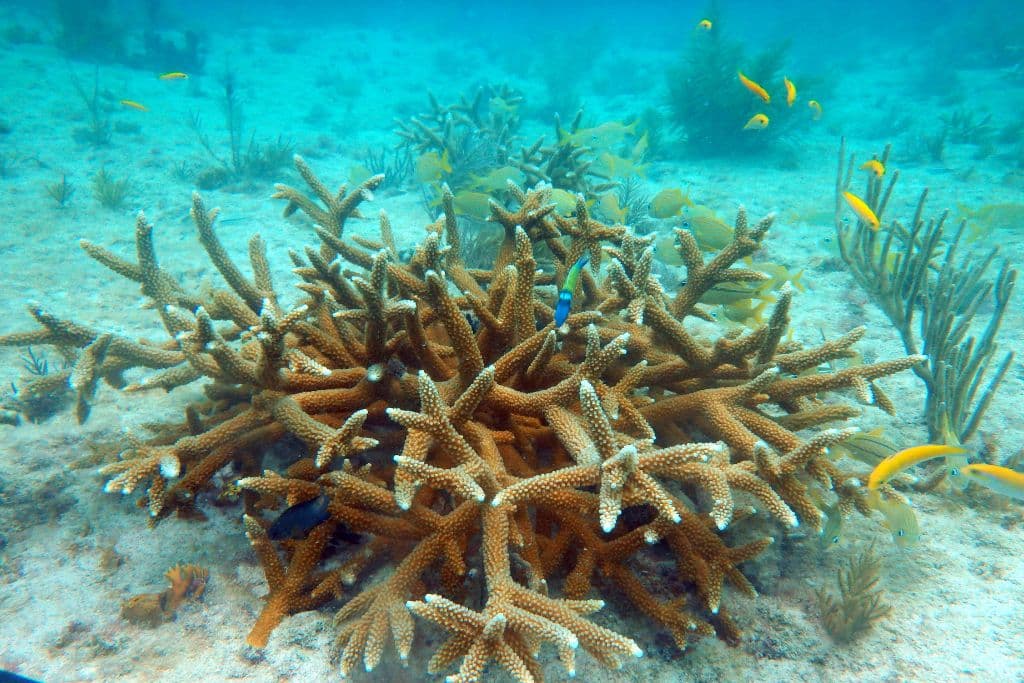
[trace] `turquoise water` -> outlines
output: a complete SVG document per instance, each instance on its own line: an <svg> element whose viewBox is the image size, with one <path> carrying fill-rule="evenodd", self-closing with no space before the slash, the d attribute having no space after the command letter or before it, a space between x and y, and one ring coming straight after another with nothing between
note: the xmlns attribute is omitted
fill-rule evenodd
<svg viewBox="0 0 1024 683"><path fill-rule="evenodd" d="M756 3L422 4L71 2L0 5L0 434L0 671L44 681L439 679L459 673L488 680L566 679L572 669L580 680L1017 680L1024 677L1020 459L1021 314L1013 288L1024 213L1024 20L1013 3ZM836 575L864 558L878 580L861 593L881 605L865 628L844 639ZM908 468L871 496L867 477L882 457L930 441L966 451ZM765 234L736 228L740 206L752 225L773 216Z"/></svg>

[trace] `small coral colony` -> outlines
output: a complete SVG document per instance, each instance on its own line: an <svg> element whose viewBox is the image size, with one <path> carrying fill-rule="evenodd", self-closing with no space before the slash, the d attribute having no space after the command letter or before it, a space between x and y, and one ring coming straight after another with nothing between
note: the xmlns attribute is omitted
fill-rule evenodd
<svg viewBox="0 0 1024 683"><path fill-rule="evenodd" d="M400 249L388 213L380 211L376 238L345 233L387 178L366 168L336 192L298 155L293 163L306 189L280 184L274 196L308 228L291 252L292 282L272 277L263 240L253 235L244 266L221 244L215 210L194 192L190 210L198 240L222 279L207 289L175 277L154 248L154 225L138 215L133 255L83 241L84 252L121 277L139 284L164 332L142 342L35 305L29 310L39 329L4 336L0 344L57 347L68 364L25 382L8 412L29 412L54 391L68 391L83 422L102 382L155 403L172 387L196 387L181 421L156 428L148 440L123 445L116 460L102 465L106 491L140 495L153 526L170 515L201 517L216 503L237 508L270 590L246 641L259 649L288 615L334 605L340 670L373 669L389 651L406 661L426 623L447 633L426 666L431 673L459 668L452 681L475 681L492 661L521 681L540 680L545 643L572 674L578 649L611 668L643 654L636 641L592 619L611 594L641 617L671 635L679 649L705 634L736 643L741 631L729 614L726 585L751 598L757 591L739 567L772 544L774 536L799 525L837 540L841 521L855 514L883 521L899 544L912 543L919 530L906 490L909 468L932 458L946 458L937 478L972 481L1009 496L1024 497L1024 475L990 463L968 464L958 438L900 449L881 434L847 426L865 406L894 411L881 383L929 360L918 352L865 363L854 349L864 327L808 345L788 326L800 278L779 265L752 261L770 236L773 216L752 221L741 207L728 223L675 187L635 202L620 177L641 172L659 130L654 122L556 125L556 140L511 151L520 94L494 88L408 121L399 131L435 219L419 232L413 249ZM130 599L123 614L135 622L161 622L183 602L201 597L209 574L190 565L169 571L170 590ZM761 83L732 68L728 86L748 100L734 112L730 135L758 135L772 130L779 107ZM904 228L880 221L879 192L840 188L869 256L879 247L872 236ZM882 159L858 166L878 184L886 173ZM785 110L798 102L797 85L783 77ZM675 564L671 583L647 568L665 560ZM821 104L808 100L806 121L822 117ZM840 608L829 602L827 619L842 621ZM706 19L694 30L710 35L716 26ZM141 112L146 105L127 98L121 104Z"/></svg>

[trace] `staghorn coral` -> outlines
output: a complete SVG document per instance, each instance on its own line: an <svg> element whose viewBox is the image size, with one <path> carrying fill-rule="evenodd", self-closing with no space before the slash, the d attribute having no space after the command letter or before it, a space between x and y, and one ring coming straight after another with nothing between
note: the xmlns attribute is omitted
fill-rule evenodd
<svg viewBox="0 0 1024 683"><path fill-rule="evenodd" d="M32 309L43 329L0 338L2 344L50 344L79 352L69 375L81 403L88 406L100 380L139 393L203 380L206 399L187 407L184 424L167 427L105 467L108 491L147 490L142 499L154 524L170 514L199 515L211 492L241 496L246 531L267 579L269 594L247 642L261 648L286 616L339 601L337 647L342 672L377 666L391 641L402 661L412 652L418 617L450 632L427 666L432 673L460 665L455 681L478 681L492 660L523 682L541 679L540 647L549 642L570 673L579 647L609 667L642 653L635 641L590 620L609 594L617 591L684 648L691 638L712 634L734 643L740 632L724 607L726 583L751 596L755 589L737 567L772 543L756 529L774 524L819 526L821 514L810 493L835 486L843 506L865 512L862 490L825 453L851 430L817 428L855 415L851 406L824 402L831 391L864 386L921 361L912 356L820 374L803 371L850 354L863 329L809 349L784 339L792 295L784 289L767 324L741 334L715 338L691 319L710 319L696 303L715 284L750 279L732 264L759 249L773 219L750 226L741 208L731 243L706 262L691 233L679 230L679 250L690 272L684 285L668 293L651 273L651 241L591 218L582 196L571 218L554 213L549 186L528 190L510 184L513 209L492 201L492 217L505 235L491 269L468 269L463 260L450 191L408 264L398 261L389 218L381 212L381 241L346 239L343 229L382 178L333 193L299 157L295 164L314 195L280 185L276 196L315 221L320 247L290 252L302 300L288 308L273 284L262 239L249 240L250 276L236 265L215 235L216 214L194 193L191 212L201 242L227 286L198 292L176 282L156 259L149 222L139 215L134 261L85 242L85 252L140 286L160 316L168 341L141 344ZM293 506L324 495L329 517L300 539L270 540L268 509ZM554 285L584 252L591 257L564 327L553 329ZM680 582L673 588L656 583L636 566L654 542L668 549ZM749 524L760 537L742 546L727 546L722 529ZM541 242L551 254L556 275L539 272L534 252ZM272 446L286 439L306 446L284 461ZM738 501L752 500L767 513L756 526ZM134 366L156 371L128 385L123 373ZM363 540L339 547L335 541L355 533ZM237 483L224 482L223 471L242 472Z"/></svg>

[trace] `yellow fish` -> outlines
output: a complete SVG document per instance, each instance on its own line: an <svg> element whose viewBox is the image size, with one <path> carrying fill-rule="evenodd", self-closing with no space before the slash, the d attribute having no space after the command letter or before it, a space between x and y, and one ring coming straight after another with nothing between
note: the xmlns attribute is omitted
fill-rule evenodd
<svg viewBox="0 0 1024 683"><path fill-rule="evenodd" d="M647 132L645 132L633 147L630 154L630 158L637 161L642 160L649 147L649 140Z"/></svg>
<svg viewBox="0 0 1024 683"><path fill-rule="evenodd" d="M693 204L680 188L666 188L657 193L652 199L649 206L650 215L656 218L663 219L678 215L684 206L693 206Z"/></svg>
<svg viewBox="0 0 1024 683"><path fill-rule="evenodd" d="M626 158L606 152L602 152L599 157L599 161L597 168L600 172L610 178L625 177L636 175L642 177L646 175L646 164L639 163L634 159L630 159Z"/></svg>
<svg viewBox="0 0 1024 683"><path fill-rule="evenodd" d="M741 84L751 92L759 97L764 103L770 103L771 99L767 91L759 84L745 76L742 72L738 72L738 76Z"/></svg>
<svg viewBox="0 0 1024 683"><path fill-rule="evenodd" d="M820 104L817 100L808 100L808 106L812 111L812 117L815 121L820 120L823 114L822 106Z"/></svg>
<svg viewBox="0 0 1024 683"><path fill-rule="evenodd" d="M465 190L455 193L453 203L455 208L458 213L482 220L486 219L491 215L490 204L490 195L485 193Z"/></svg>
<svg viewBox="0 0 1024 683"><path fill-rule="evenodd" d="M769 288L770 280L757 281L720 282L709 289L700 297L700 303L714 305L728 306L756 298L774 301L774 297L765 294Z"/></svg>
<svg viewBox="0 0 1024 683"><path fill-rule="evenodd" d="M748 324L748 320L753 320L755 325L759 325L763 323L763 319L764 313L770 304L777 300L774 296L768 295L759 299L760 303L755 304L755 299L746 299L719 306L718 309L723 316L729 320L739 323ZM758 296L762 296L759 291Z"/></svg>
<svg viewBox="0 0 1024 683"><path fill-rule="evenodd" d="M885 518L885 525L892 535L894 543L902 549L908 548L916 543L920 537L920 530L916 515L910 505L896 499L880 498L875 504L875 508L879 510Z"/></svg>
<svg viewBox="0 0 1024 683"><path fill-rule="evenodd" d="M894 476L908 468L927 460L942 456L954 454L963 454L968 452L963 448L941 444L926 444L908 448L894 454L879 463L870 474L867 485L868 489L874 491Z"/></svg>
<svg viewBox="0 0 1024 683"><path fill-rule="evenodd" d="M703 19L698 23L697 28L707 31L711 30L713 25L709 19Z"/></svg>
<svg viewBox="0 0 1024 683"><path fill-rule="evenodd" d="M898 449L893 443L884 437L883 429L879 427L867 432L855 434L836 445L833 450L842 451L861 462L873 467L877 465Z"/></svg>
<svg viewBox="0 0 1024 683"><path fill-rule="evenodd" d="M682 213L684 220L680 227L688 230L692 233L701 249L705 251L718 251L732 242L734 231L733 227L718 217L710 208L700 205L692 205L685 208Z"/></svg>
<svg viewBox="0 0 1024 683"><path fill-rule="evenodd" d="M577 202L577 195L560 188L553 188L551 191L551 202L555 204L555 211L561 215L566 216L572 215L575 211Z"/></svg>
<svg viewBox="0 0 1024 683"><path fill-rule="evenodd" d="M674 232L660 236L655 243L655 256L662 262L671 266L683 266L684 262L677 248L678 240L676 240Z"/></svg>
<svg viewBox="0 0 1024 683"><path fill-rule="evenodd" d="M616 121L610 121L595 127L580 130L575 133L565 135L559 143L569 142L575 145L584 145L602 149L607 149L616 147L628 137L636 136L637 121L627 125Z"/></svg>
<svg viewBox="0 0 1024 683"><path fill-rule="evenodd" d="M769 119L764 113L758 113L750 118L743 127L743 130L760 130L766 128L769 123Z"/></svg>
<svg viewBox="0 0 1024 683"><path fill-rule="evenodd" d="M869 226L874 231L878 231L880 224L879 219L868 205L859 197L848 191L843 193L844 199L857 216Z"/></svg>
<svg viewBox="0 0 1024 683"><path fill-rule="evenodd" d="M885 167L881 162L875 159L873 159L864 163L860 168L862 170L866 170L873 174L877 178L882 178L885 173Z"/></svg>
<svg viewBox="0 0 1024 683"><path fill-rule="evenodd" d="M960 472L966 479L1004 495L1020 500L1024 500L1024 473L1001 466L982 463L965 465Z"/></svg>
<svg viewBox="0 0 1024 683"><path fill-rule="evenodd" d="M421 155L417 160L416 167L416 176L419 181L425 183L434 182L440 179L444 173L452 173L452 168L450 164L447 149L440 156L435 150Z"/></svg>
<svg viewBox="0 0 1024 683"><path fill-rule="evenodd" d="M169 81L170 80L183 80L189 78L188 74L181 72L169 72L158 75L159 80Z"/></svg>
<svg viewBox="0 0 1024 683"><path fill-rule="evenodd" d="M133 109L143 112L148 112L149 110L146 106L136 101L124 99L119 102L122 106Z"/></svg>
<svg viewBox="0 0 1024 683"><path fill-rule="evenodd" d="M797 92L794 84L786 77L783 78L786 92L786 98L787 106L791 107L795 101Z"/></svg>
<svg viewBox="0 0 1024 683"><path fill-rule="evenodd" d="M843 521L838 502L823 509L824 519L818 542L826 549L834 545L838 545L842 539L842 525Z"/></svg>
<svg viewBox="0 0 1024 683"><path fill-rule="evenodd" d="M471 180L471 185L476 189L487 192L493 192L508 190L508 181L511 180L517 184L522 182L524 178L524 174L517 168L510 166L503 166L493 170L485 176L473 176Z"/></svg>
<svg viewBox="0 0 1024 683"><path fill-rule="evenodd" d="M600 198L599 206L606 217L619 224L624 224L628 212L627 208L620 206L618 199L613 193L607 193Z"/></svg>

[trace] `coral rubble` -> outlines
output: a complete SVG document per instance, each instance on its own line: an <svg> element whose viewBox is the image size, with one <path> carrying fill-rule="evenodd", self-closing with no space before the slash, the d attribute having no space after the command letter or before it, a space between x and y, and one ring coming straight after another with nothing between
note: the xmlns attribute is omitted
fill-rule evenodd
<svg viewBox="0 0 1024 683"><path fill-rule="evenodd" d="M832 359L850 357L863 328L810 349L785 339L792 297L785 287L766 325L716 337L711 317L697 302L719 283L748 281L760 274L731 266L759 249L773 218L750 225L740 209L731 243L706 260L691 233L678 230L678 249L688 271L685 283L670 293L651 273L651 241L593 219L582 196L569 218L553 211L550 185L528 190L509 184L510 205L491 202L492 220L504 228L504 241L490 270L464 265L451 192L408 263L399 260L389 219L381 212L381 241L343 236L344 227L383 179L377 175L351 191L332 192L299 157L295 163L313 195L279 185L277 197L315 221L320 247L290 252L301 297L291 306L274 286L262 239L249 241L250 276L235 264L214 231L217 214L194 194L191 211L200 240L227 286L199 292L176 282L156 258L152 226L139 215L134 261L85 242L86 253L141 286L156 308L168 339L144 344L32 309L43 330L1 338L3 344L54 344L76 358L68 380L85 419L100 379L131 392L167 389L201 380L206 399L187 407L184 425L168 427L105 467L108 492L146 491L142 501L154 523L170 514L200 515L213 494L242 500L246 530L270 589L247 642L261 648L287 615L339 603L337 645L342 672L378 665L390 641L402 661L412 652L417 620L435 623L449 634L427 665L432 673L460 665L457 681L479 680L492 660L523 682L541 679L540 646L547 641L570 673L579 647L609 667L642 653L636 641L590 620L611 593L622 596L684 648L691 637L713 634L734 643L740 632L726 610L725 584L754 596L754 587L737 567L768 547L772 525L820 527L822 489L845 509L866 512L862 490L827 455L851 430L820 427L855 416L857 408L827 399L840 389L862 389L923 359L911 356L824 373L817 369ZM270 539L270 513L326 496L328 517L297 538ZM589 255L567 322L557 330L552 323L556 286L584 252ZM641 568L655 543L674 559L677 580L665 586ZM554 262L554 274L539 271L533 252L542 241ZM746 525L753 540L731 547L722 533ZM156 371L130 382L125 371L140 367ZM750 501L766 514L751 515Z"/></svg>

